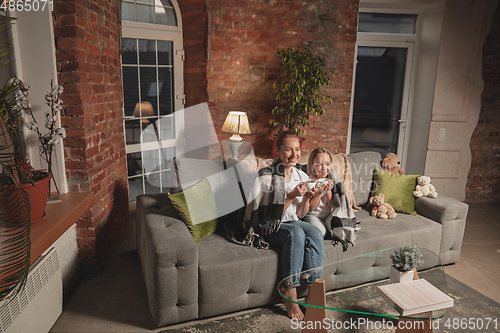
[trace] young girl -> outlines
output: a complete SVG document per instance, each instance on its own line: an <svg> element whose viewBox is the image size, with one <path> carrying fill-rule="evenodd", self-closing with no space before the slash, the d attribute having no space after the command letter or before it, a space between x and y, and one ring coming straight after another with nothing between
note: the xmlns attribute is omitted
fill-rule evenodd
<svg viewBox="0 0 500 333"><path fill-rule="evenodd" d="M302 219L319 228L323 235L325 236L327 228L326 229L325 221L330 214L332 207L332 190L334 185L334 181L328 177L331 171L333 156L329 151L323 148L315 148L312 152L309 157L308 163L309 167L309 174L310 178L319 180L316 186L316 191L312 198L308 201L310 205L308 214Z"/></svg>

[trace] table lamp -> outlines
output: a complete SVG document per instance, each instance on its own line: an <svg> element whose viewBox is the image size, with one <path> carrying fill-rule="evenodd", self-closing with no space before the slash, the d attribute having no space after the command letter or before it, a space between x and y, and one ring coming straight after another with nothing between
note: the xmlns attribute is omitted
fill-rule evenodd
<svg viewBox="0 0 500 333"><path fill-rule="evenodd" d="M146 117L150 117L155 116L155 112L153 107L151 103L148 101L143 101L145 102L137 103L136 105L133 114L133 116L138 117L142 116L143 118ZM142 123L150 123L149 119L142 119Z"/></svg>
<svg viewBox="0 0 500 333"><path fill-rule="evenodd" d="M234 134L229 138L229 146L232 154L235 159L238 154L238 147L242 144L243 140L240 134L251 134L247 114L241 111L230 111L224 122L222 129L223 132L230 133Z"/></svg>
<svg viewBox="0 0 500 333"><path fill-rule="evenodd" d="M153 105L148 101L144 101L136 104L134 111L133 116L138 117L142 117L143 119L141 121L143 125L143 128L146 128L152 122L153 126L157 140L160 141L158 130L156 123L156 119L151 120L143 117L152 117L156 115Z"/></svg>

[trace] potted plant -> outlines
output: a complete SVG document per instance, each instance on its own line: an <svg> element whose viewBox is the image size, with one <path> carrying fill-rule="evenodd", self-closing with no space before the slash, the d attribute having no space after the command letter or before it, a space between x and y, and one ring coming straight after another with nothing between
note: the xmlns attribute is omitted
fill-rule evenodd
<svg viewBox="0 0 500 333"><path fill-rule="evenodd" d="M15 77L6 82L0 92L0 236L2 240L0 246L0 301L8 295L13 296L24 286L30 266L30 224L42 219L44 215L48 197L50 193L50 181L52 177L52 155L55 145L66 135L65 130L56 125L62 102L59 97L63 90L61 86L51 84L51 89L45 97L46 103L50 108L50 112L46 112L45 126L48 130L44 132L38 129L38 124L33 114L27 97L29 87L20 80ZM30 163L25 157L22 139L22 115L23 111L32 119L26 126L37 133L41 157L48 163L48 171L34 170ZM8 40L0 40L0 60L6 58L10 53ZM5 31L10 27L11 17L0 16L0 32ZM2 61L0 66L8 64L10 60ZM59 191L54 181L58 195Z"/></svg>
<svg viewBox="0 0 500 333"><path fill-rule="evenodd" d="M23 93L28 87L18 79L15 78L8 81L0 91L0 103L1 133L2 139L0 145L0 149L3 153L0 157L0 164L2 168L0 175L0 187L4 189L5 199L9 198L13 200L17 197L20 190L25 191L28 195L30 211L30 221L33 222L39 221L44 215L49 193L49 184L51 177L50 172L40 170L36 171L25 157L21 136L22 134L21 113L27 106L29 109L29 103L24 97Z"/></svg>
<svg viewBox="0 0 500 333"><path fill-rule="evenodd" d="M411 246L405 243L405 245L396 249L394 253L390 257L393 265L391 267L390 279L393 283L406 282L413 281L414 269L424 261L421 259L422 255L421 251L415 245Z"/></svg>
<svg viewBox="0 0 500 333"><path fill-rule="evenodd" d="M272 114L277 117L269 120L270 124L274 126L293 130L299 135L303 132L301 127L310 125L308 120L311 114L320 115L324 113L321 103L331 103L332 99L321 91L322 88L331 85L330 75L334 75L333 71L325 71L326 61L322 56L314 56L309 48L302 46L295 50L290 48L282 49L278 49L275 54L281 57L280 63L279 76L282 78L273 84L273 88L276 95L276 99L282 102L272 110Z"/></svg>

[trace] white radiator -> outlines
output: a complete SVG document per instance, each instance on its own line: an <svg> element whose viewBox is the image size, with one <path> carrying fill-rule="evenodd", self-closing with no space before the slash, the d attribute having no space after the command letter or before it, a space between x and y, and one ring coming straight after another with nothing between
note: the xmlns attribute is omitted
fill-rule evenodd
<svg viewBox="0 0 500 333"><path fill-rule="evenodd" d="M11 333L27 333L48 332L62 312L62 305L63 297L61 272L57 252L53 247L43 255L31 266L26 285L24 289L15 297L6 301L0 302L0 332Z"/></svg>

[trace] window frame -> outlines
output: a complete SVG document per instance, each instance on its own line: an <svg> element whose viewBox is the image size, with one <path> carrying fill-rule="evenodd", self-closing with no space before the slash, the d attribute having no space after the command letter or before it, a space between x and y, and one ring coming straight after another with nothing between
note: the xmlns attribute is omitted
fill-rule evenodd
<svg viewBox="0 0 500 333"><path fill-rule="evenodd" d="M390 33L368 32L357 32L357 37L355 49L352 90L350 112L348 126L348 131L346 152L350 153L354 104L354 96L356 80L357 58L358 46L391 47L405 47L406 43L408 50L408 61L411 61L409 68L407 63L407 73L410 72L410 78L405 77L405 85L404 89L407 95L402 107L406 107L406 114L403 122L405 127L404 132L404 138L398 138L398 151L403 152L398 155L403 169L406 164L410 142L410 137L411 125L414 103L416 74L418 73L417 62L418 64L420 37L419 32L421 28L422 21L421 17L421 10L415 9L400 9L378 8L360 6L359 13L409 14L417 15L414 34Z"/></svg>
<svg viewBox="0 0 500 333"><path fill-rule="evenodd" d="M172 46L173 60L172 64L173 70L173 105L174 109L172 115L177 112L184 109L185 97L184 92L183 65L184 57L182 27L182 19L180 13L180 8L175 0L170 0L174 8L177 20L177 26L164 25L129 21L121 21L121 38L139 39L165 41L172 41ZM174 117L174 122L175 130L174 139L168 139L155 142L151 142L125 145L126 154L134 153L157 149L172 147L176 147L176 140L182 132L184 128L184 119L182 113L177 113ZM131 211L135 210L135 205L136 201L129 201L129 207ZM126 130L125 125L125 111L123 108L123 117L124 135ZM143 175L147 175L143 168ZM123 64L119 65L123 68ZM127 182L129 177L127 174Z"/></svg>

